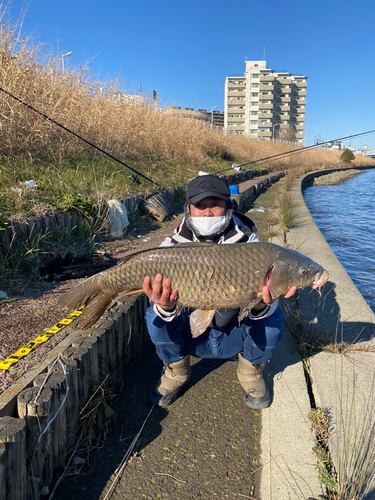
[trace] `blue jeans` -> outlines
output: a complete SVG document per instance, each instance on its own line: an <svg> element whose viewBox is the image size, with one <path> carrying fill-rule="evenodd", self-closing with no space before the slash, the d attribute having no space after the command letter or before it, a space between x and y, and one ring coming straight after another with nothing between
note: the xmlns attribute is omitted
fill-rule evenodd
<svg viewBox="0 0 375 500"><path fill-rule="evenodd" d="M171 363L181 360L188 354L201 358L208 358L229 359L234 357L239 353L243 353L244 358L253 363L259 363L267 361L273 356L273 350L281 342L284 326L284 316L281 310L277 309L272 315L264 319L256 320L245 318L239 326L237 314L228 324L221 328L209 328L202 334L196 338L192 337L189 324L190 311L182 309L180 314L170 322L166 322L156 315L153 309L149 307L146 314L146 320L151 340L155 344L157 353L161 360L167 363Z"/></svg>

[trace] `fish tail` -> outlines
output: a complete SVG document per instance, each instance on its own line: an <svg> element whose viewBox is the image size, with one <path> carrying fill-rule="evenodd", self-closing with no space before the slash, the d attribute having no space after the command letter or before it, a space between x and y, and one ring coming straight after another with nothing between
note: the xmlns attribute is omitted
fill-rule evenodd
<svg viewBox="0 0 375 500"><path fill-rule="evenodd" d="M85 306L79 320L81 328L86 329L94 325L102 315L112 302L113 298L104 290L96 276L95 276L80 283L67 292L59 299L58 304L64 307L68 307L71 309L76 309L80 307Z"/></svg>

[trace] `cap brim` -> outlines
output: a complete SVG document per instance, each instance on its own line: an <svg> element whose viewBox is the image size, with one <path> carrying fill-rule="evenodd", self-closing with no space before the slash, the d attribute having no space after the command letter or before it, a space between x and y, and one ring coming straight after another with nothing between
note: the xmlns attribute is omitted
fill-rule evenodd
<svg viewBox="0 0 375 500"><path fill-rule="evenodd" d="M189 199L189 203L194 204L195 204L208 197L214 197L222 199L226 201L229 201L229 197L219 193L215 192L206 192L201 194L200 194L193 197Z"/></svg>

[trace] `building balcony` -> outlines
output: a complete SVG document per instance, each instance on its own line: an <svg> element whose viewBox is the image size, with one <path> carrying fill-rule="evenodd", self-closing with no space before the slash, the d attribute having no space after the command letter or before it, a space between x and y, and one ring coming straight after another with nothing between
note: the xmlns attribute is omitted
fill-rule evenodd
<svg viewBox="0 0 375 500"><path fill-rule="evenodd" d="M245 81L242 83L228 83L227 85L228 89L235 89L242 88L246 88L246 83Z"/></svg>
<svg viewBox="0 0 375 500"><path fill-rule="evenodd" d="M236 105L240 106L241 105L245 105L245 99L239 98L235 98L237 99L227 99L227 106L232 106Z"/></svg>
<svg viewBox="0 0 375 500"><path fill-rule="evenodd" d="M291 88L281 88L280 91L281 89L281 94L291 94L292 90Z"/></svg>
<svg viewBox="0 0 375 500"><path fill-rule="evenodd" d="M277 79L277 83L281 85L290 85L292 82L293 81L289 78L284 78L278 77Z"/></svg>
<svg viewBox="0 0 375 500"><path fill-rule="evenodd" d="M302 88L307 88L308 85L307 82L294 82L294 84L297 88L304 89Z"/></svg>
<svg viewBox="0 0 375 500"><path fill-rule="evenodd" d="M275 78L273 74L266 74L262 75L261 73L260 78L260 82L273 82Z"/></svg>
<svg viewBox="0 0 375 500"><path fill-rule="evenodd" d="M286 122L282 122L284 123L280 123L279 128L282 130L289 129L290 127L290 123Z"/></svg>
<svg viewBox="0 0 375 500"><path fill-rule="evenodd" d="M240 125L242 126L236 125L231 125L228 129L229 131L233 131L242 132L245 130L245 126L243 125L244 126Z"/></svg>
<svg viewBox="0 0 375 500"><path fill-rule="evenodd" d="M258 118L261 119L272 119L272 113L269 113L261 112L258 114Z"/></svg>
<svg viewBox="0 0 375 500"><path fill-rule="evenodd" d="M291 97L279 96L275 98L275 103L283 105L284 104L289 104L291 101Z"/></svg>
<svg viewBox="0 0 375 500"><path fill-rule="evenodd" d="M243 114L245 113L245 109L243 108L234 108L236 107L228 109L227 108L227 113L230 114Z"/></svg>
<svg viewBox="0 0 375 500"><path fill-rule="evenodd" d="M297 114L304 114L306 111L306 109L301 107L302 108L298 108L292 107L291 110L292 113Z"/></svg>
<svg viewBox="0 0 375 500"><path fill-rule="evenodd" d="M297 90L299 91L293 90L292 95L295 97L305 97L307 96L307 92L303 90Z"/></svg>
<svg viewBox="0 0 375 500"><path fill-rule="evenodd" d="M279 115L279 119L283 122L290 120L290 115L288 114L284 115Z"/></svg>
<svg viewBox="0 0 375 500"><path fill-rule="evenodd" d="M295 135L296 139L302 139L306 136L302 133L298 133Z"/></svg>
<svg viewBox="0 0 375 500"><path fill-rule="evenodd" d="M228 89L228 97L244 97L246 96L246 92L241 90L242 91L236 90L229 91Z"/></svg>
<svg viewBox="0 0 375 500"><path fill-rule="evenodd" d="M273 109L273 104L271 103L260 103L259 105L259 109L262 110L269 110Z"/></svg>
<svg viewBox="0 0 375 500"><path fill-rule="evenodd" d="M258 124L258 128L272 128L273 124L270 122L266 122L268 123L260 123Z"/></svg>
<svg viewBox="0 0 375 500"><path fill-rule="evenodd" d="M260 87L260 91L265 91L272 92L274 90L274 86L271 84L261 84Z"/></svg>
<svg viewBox="0 0 375 500"><path fill-rule="evenodd" d="M269 94L259 94L259 100L271 100L273 99L273 95L271 93Z"/></svg>
<svg viewBox="0 0 375 500"><path fill-rule="evenodd" d="M296 116L298 117L293 117L292 121L295 122L303 122L305 121L305 117L303 116Z"/></svg>
<svg viewBox="0 0 375 500"><path fill-rule="evenodd" d="M299 131L303 131L305 127L303 126L305 125L300 124L302 125L293 125L294 130Z"/></svg>
<svg viewBox="0 0 375 500"><path fill-rule="evenodd" d="M258 133L258 137L267 138L271 138L272 136L272 131L263 131L259 130Z"/></svg>
<svg viewBox="0 0 375 500"><path fill-rule="evenodd" d="M228 115L227 120L227 122L230 123L238 123L244 121L244 116L236 117L229 117Z"/></svg>
<svg viewBox="0 0 375 500"><path fill-rule="evenodd" d="M285 112L290 111L290 106L286 105L281 105L283 106L278 106L276 107L276 111L281 112Z"/></svg>
<svg viewBox="0 0 375 500"><path fill-rule="evenodd" d="M299 106L304 106L306 104L306 100L301 98L302 99L299 99L293 98L291 102L293 106L294 105Z"/></svg>

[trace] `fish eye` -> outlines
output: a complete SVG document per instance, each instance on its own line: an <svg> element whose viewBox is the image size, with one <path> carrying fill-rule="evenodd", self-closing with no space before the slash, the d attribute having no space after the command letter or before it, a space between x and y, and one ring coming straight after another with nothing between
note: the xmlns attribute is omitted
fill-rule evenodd
<svg viewBox="0 0 375 500"><path fill-rule="evenodd" d="M299 272L299 274L304 275L308 272L307 271L306 267L300 267Z"/></svg>

